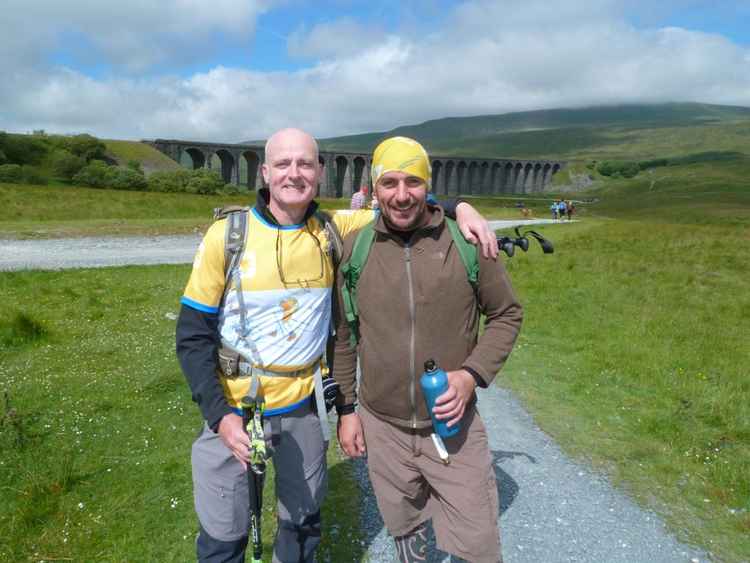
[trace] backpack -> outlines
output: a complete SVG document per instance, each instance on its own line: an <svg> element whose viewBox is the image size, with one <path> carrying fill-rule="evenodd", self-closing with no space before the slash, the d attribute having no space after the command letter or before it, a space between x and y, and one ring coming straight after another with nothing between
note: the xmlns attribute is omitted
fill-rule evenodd
<svg viewBox="0 0 750 563"><path fill-rule="evenodd" d="M373 221L362 228L357 235L354 243L349 261L341 265L341 271L344 278L344 284L341 288L345 316L350 328L350 345L355 348L359 340L359 320L357 302L357 286L367 261L375 236ZM466 240L455 221L446 217L445 220L466 272L468 280L476 295L478 286L479 272L479 266L477 248Z"/></svg>

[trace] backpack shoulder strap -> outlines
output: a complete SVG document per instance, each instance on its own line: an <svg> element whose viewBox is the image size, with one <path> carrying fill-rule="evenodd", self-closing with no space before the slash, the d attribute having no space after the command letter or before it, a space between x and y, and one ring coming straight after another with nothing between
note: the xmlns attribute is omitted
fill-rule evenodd
<svg viewBox="0 0 750 563"><path fill-rule="evenodd" d="M337 226L329 213L320 209L317 209L314 214L316 218L323 226L329 242L329 249L333 260L334 270L338 267L343 255L343 240Z"/></svg>
<svg viewBox="0 0 750 563"><path fill-rule="evenodd" d="M341 289L346 319L351 331L350 340L351 347L355 347L359 340L359 332L357 298L357 285L368 258L370 250L375 238L374 221L364 226L357 234L352 250L352 254L347 262L341 265L341 270L344 280L344 285Z"/></svg>
<svg viewBox="0 0 750 563"><path fill-rule="evenodd" d="M244 250L247 233L249 207L229 206L228 207L216 209L214 213L215 220L226 218L224 253L225 257L224 264L224 271L225 279L224 294L222 297L222 303L226 295L231 277L239 265L242 254Z"/></svg>
<svg viewBox="0 0 750 563"><path fill-rule="evenodd" d="M460 230L456 222L452 219L446 218L446 222L462 261L466 270L468 280L476 292L479 279L479 265L477 252L477 248L466 240Z"/></svg>

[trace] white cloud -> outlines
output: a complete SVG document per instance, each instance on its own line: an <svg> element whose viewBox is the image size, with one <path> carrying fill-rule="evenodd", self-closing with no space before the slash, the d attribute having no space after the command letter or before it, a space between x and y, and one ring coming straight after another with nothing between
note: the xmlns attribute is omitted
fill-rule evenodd
<svg viewBox="0 0 750 563"><path fill-rule="evenodd" d="M382 31L374 27L366 27L348 16L335 21L314 25L309 31L305 26L301 26L288 37L288 50L291 56L303 59L315 59L327 57L349 56L368 48L382 36Z"/></svg>
<svg viewBox="0 0 750 563"><path fill-rule="evenodd" d="M750 106L750 50L718 35L672 27L645 30L635 28L623 18L623 2L583 0L556 3L554 11L542 0L472 1L461 4L445 21L446 26L426 34L392 29L388 33L345 19L298 32L290 40L290 49L320 59L305 69L287 72L258 72L220 66L190 77L94 78L58 66L38 72L20 65L8 68L13 81L0 83L0 128L18 130L87 131L107 137L168 137L231 141L263 138L283 125L301 126L319 137L378 130L440 117L624 102L690 100ZM113 60L149 65L155 59L174 57L175 46L157 41L144 50L126 32L137 28L134 38L162 38L157 25L146 31L134 23L123 27L123 38L107 40L105 32L90 35L92 42L106 44ZM249 33L262 4L242 13L246 26L233 19L201 10L205 4L194 0L192 11L183 5L180 12L190 33L175 31L176 45L185 45L209 29L235 34ZM166 8L148 8L145 2L140 7L151 15L136 17L137 23L167 15ZM43 57L54 46L43 35L34 56ZM196 50L206 46L197 40L189 48ZM123 23L125 7L116 18ZM91 17L101 24L102 14Z"/></svg>
<svg viewBox="0 0 750 563"><path fill-rule="evenodd" d="M210 39L214 33L224 34L240 41L253 36L256 17L270 6L271 2L266 0L135 0L116 2L80 0L5 0L0 25L0 35L5 46L11 46L13 50L3 49L5 56L0 55L0 63L10 64L19 56L29 62L42 65L52 49L64 52L71 50L79 57L135 72L147 70L151 65L191 61L211 52Z"/></svg>

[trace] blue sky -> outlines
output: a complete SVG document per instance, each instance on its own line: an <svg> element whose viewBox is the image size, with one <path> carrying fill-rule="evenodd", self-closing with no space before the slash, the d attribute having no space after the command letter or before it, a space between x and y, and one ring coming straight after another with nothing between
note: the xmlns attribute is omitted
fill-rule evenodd
<svg viewBox="0 0 750 563"><path fill-rule="evenodd" d="M298 125L321 137L379 130L441 117L631 102L696 101L750 106L750 0L728 2L617 0L415 0L372 2L353 0L176 0L115 2L108 0L6 0L0 27L0 129L15 131L39 129L62 133L88 132L105 137L134 138L164 137L232 141L262 138L282 126Z"/></svg>

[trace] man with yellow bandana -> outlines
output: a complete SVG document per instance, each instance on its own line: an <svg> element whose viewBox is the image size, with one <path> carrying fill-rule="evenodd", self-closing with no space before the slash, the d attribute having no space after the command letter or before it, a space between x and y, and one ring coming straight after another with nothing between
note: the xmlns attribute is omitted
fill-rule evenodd
<svg viewBox="0 0 750 563"><path fill-rule="evenodd" d="M262 172L269 189L259 190L256 205L248 215L247 235L239 267L240 285L233 281L225 294L225 246L226 220L217 221L208 230L198 250L184 295L177 327L177 355L206 425L191 449L195 505L201 526L196 547L199 562L243 561L248 539L249 517L248 462L251 442L244 428L240 400L248 393L251 377L233 376L219 372L218 349L234 351L258 378L265 405L265 435L273 453L279 519L272 561L284 563L313 560L320 537L320 507L327 487L325 446L321 424L311 403L315 371L319 367L329 333L332 287L335 274L325 229L316 216L317 203L313 201L322 172L316 142L309 134L296 129L283 129L268 138ZM373 220L372 210L335 213L332 219L343 237ZM485 250L495 237L472 208L461 205L461 214Z"/></svg>
<svg viewBox="0 0 750 563"><path fill-rule="evenodd" d="M428 560L426 522L431 519L439 549L473 563L497 563L501 558L497 525L498 497L486 432L476 408L475 387L488 387L511 352L523 315L501 261L478 256L478 280L472 285L442 208L427 203L432 173L425 148L411 138L395 137L385 140L373 151L372 180L381 211L366 259L362 257L360 238L356 258L350 262L357 234L345 238L344 258L338 276L338 288L344 288L353 266L358 277L356 291L347 295L354 301L347 310L343 297L338 310L358 313L356 349L350 346L351 329L344 314L338 316L333 374L340 387L336 405L339 415L338 438L343 451L350 456L366 455L369 475L384 523L395 539L400 563L414 563ZM434 415L451 426L461 423L457 434L443 439L450 458L449 465L433 440L432 424L418 379L427 360L434 360L447 372L448 388L435 402ZM486 318L481 338L478 334L481 315ZM357 388L357 359L361 370Z"/></svg>

